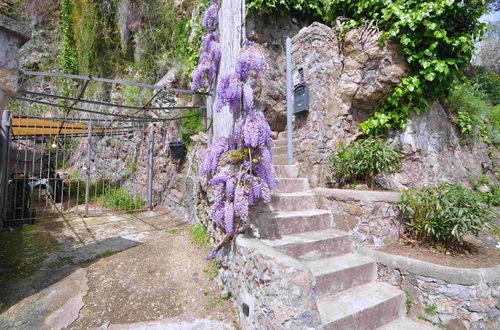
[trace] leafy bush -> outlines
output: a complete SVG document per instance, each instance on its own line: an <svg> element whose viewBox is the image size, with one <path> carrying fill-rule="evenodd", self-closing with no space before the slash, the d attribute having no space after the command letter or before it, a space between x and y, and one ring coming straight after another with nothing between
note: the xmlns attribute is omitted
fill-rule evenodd
<svg viewBox="0 0 500 330"><path fill-rule="evenodd" d="M389 146L379 138L371 137L352 142L348 144L340 143L338 149L334 152L330 158L333 176L342 183L351 183L360 180L364 180L369 186L373 186L373 177L378 174L383 173L394 173L400 170L401 164L401 157L400 153Z"/></svg>
<svg viewBox="0 0 500 330"><path fill-rule="evenodd" d="M491 212L488 206L483 202L478 194L462 186L445 183L438 187L426 188L421 190L415 189L406 190L402 195L399 203L399 207L404 217L408 219L407 227L409 232L417 238L442 243L447 246L462 241L464 235L469 233L477 236L484 228L491 217Z"/></svg>

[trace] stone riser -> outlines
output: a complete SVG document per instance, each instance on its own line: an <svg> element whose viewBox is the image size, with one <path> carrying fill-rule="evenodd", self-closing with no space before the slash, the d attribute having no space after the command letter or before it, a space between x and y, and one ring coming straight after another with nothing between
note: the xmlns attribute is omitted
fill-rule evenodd
<svg viewBox="0 0 500 330"><path fill-rule="evenodd" d="M272 151L273 157L275 157L281 155L287 155L287 146L285 145L283 146L278 146L272 147Z"/></svg>
<svg viewBox="0 0 500 330"><path fill-rule="evenodd" d="M274 148L278 147L276 148L283 147L287 147L287 140L285 139L280 139L278 140L273 140L272 143L272 147Z"/></svg>
<svg viewBox="0 0 500 330"><path fill-rule="evenodd" d="M405 314L397 312L401 309L404 298L402 294L400 296L387 300L371 308L358 313L348 315L348 316L343 319L323 325L323 330L340 330L338 329L347 330L373 330L378 328L383 325L395 320Z"/></svg>
<svg viewBox="0 0 500 330"><path fill-rule="evenodd" d="M273 165L288 165L288 158L286 154L279 154L277 155L273 155Z"/></svg>
<svg viewBox="0 0 500 330"><path fill-rule="evenodd" d="M276 239L280 238L284 235L299 233L310 231L326 229L332 227L333 219L331 213L325 212L320 213L316 211L310 211L311 215L287 213L286 214L266 213L261 214L257 219L257 225L259 229L260 237L266 239Z"/></svg>
<svg viewBox="0 0 500 330"><path fill-rule="evenodd" d="M277 178L277 183L276 187L273 191L273 192L278 193L285 193L304 192L310 190L309 184L307 179L301 178Z"/></svg>
<svg viewBox="0 0 500 330"><path fill-rule="evenodd" d="M275 171L277 179L278 178L297 178L298 176L298 167L295 165L274 165L273 167Z"/></svg>
<svg viewBox="0 0 500 330"><path fill-rule="evenodd" d="M323 329L362 330L369 330L376 329L405 315L404 300L404 293L385 283L372 283L344 291L340 294L321 299L318 301L320 313L328 320L322 324Z"/></svg>
<svg viewBox="0 0 500 330"><path fill-rule="evenodd" d="M317 259L332 257L350 253L353 248L353 243L351 238L347 235L343 236L317 241L292 244L274 247L279 251L297 259L304 261L311 260L319 260Z"/></svg>
<svg viewBox="0 0 500 330"><path fill-rule="evenodd" d="M376 279L376 262L371 262L333 272L315 276L316 282L316 286L318 297L325 297L351 288L372 282Z"/></svg>
<svg viewBox="0 0 500 330"><path fill-rule="evenodd" d="M293 194L271 194L271 201L269 205L270 210L274 212L283 212L300 211L307 210L316 209L316 200L315 196L311 193L297 193Z"/></svg>

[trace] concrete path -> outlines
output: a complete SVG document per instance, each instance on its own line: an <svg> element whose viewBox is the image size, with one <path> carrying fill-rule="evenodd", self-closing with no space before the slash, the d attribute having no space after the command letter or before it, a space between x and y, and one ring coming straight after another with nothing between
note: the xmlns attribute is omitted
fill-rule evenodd
<svg viewBox="0 0 500 330"><path fill-rule="evenodd" d="M204 260L209 247L200 248L191 242L191 234L184 220L160 212L156 214L128 215L108 215L100 217L84 218L75 215L43 220L36 224L38 229L48 231L59 243L59 249L48 257L33 276L0 284L0 295L10 300L11 307L0 315L0 329L79 329L102 328L153 329L198 329L201 324L207 329L232 329L236 318L231 301L220 298L221 292L213 278L217 271L212 262Z"/></svg>

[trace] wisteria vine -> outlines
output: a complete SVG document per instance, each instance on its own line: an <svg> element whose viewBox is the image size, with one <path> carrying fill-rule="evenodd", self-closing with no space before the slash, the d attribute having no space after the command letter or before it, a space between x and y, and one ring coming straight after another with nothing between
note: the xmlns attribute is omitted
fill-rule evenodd
<svg viewBox="0 0 500 330"><path fill-rule="evenodd" d="M224 233L225 237L209 254L208 259L214 258L218 250L247 228L249 220L249 208L261 202L270 203L270 194L275 185L275 175L272 163L271 140L271 129L263 113L254 109L254 94L252 83L266 67L265 57L249 42L246 48L240 52L236 62L234 72L221 76L216 92L217 96L216 111L220 112L225 105L240 118L235 124L233 134L228 137L221 137L202 154L199 175L208 177L209 191L212 195L209 216L216 228ZM207 31L201 46L198 67L194 70L192 88L196 90L213 83L216 77L221 54L220 53L219 36L217 32L218 22L219 1L213 0L204 15L203 24Z"/></svg>
<svg viewBox="0 0 500 330"><path fill-rule="evenodd" d="M205 84L210 85L214 82L218 70L218 66L221 56L218 30L218 14L220 7L218 0L211 0L210 5L203 16L202 26L207 32L203 38L200 48L200 55L197 66L193 72L192 76L193 80L192 85L192 90L200 90Z"/></svg>

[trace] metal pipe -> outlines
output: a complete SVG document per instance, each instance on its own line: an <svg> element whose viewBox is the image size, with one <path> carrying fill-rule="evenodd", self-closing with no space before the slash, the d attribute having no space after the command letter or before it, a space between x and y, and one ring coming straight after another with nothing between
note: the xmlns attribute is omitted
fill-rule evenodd
<svg viewBox="0 0 500 330"><path fill-rule="evenodd" d="M70 101L76 101L80 102L111 107L114 107L126 109L141 110L168 110L201 109L206 108L201 106L182 106L160 107L154 107L142 106L144 107L126 105L122 105L106 102L83 99L80 99L52 94L35 92L31 91L22 90L18 90L17 94L26 94L44 97L60 99Z"/></svg>
<svg viewBox="0 0 500 330"><path fill-rule="evenodd" d="M107 113L79 108L74 107L71 109L78 111L101 115L118 117L130 119L136 119L144 121L153 122L176 120L197 116L200 114L198 114L187 116L171 118L158 118L142 117L120 114ZM69 108L68 106L47 102L22 97L14 96L13 99L45 105L50 106L67 109Z"/></svg>
<svg viewBox="0 0 500 330"><path fill-rule="evenodd" d="M154 157L153 159L154 149L154 131L149 132L148 151L148 156L147 189L147 205L148 211L152 211L152 200L153 180L153 168L154 162L153 164Z"/></svg>
<svg viewBox="0 0 500 330"><path fill-rule="evenodd" d="M293 134L292 130L293 102L293 98L292 83L293 85L292 76L292 44L291 39L287 36L286 43L286 75L287 111L287 145L288 165L293 165L293 157L292 134Z"/></svg>
<svg viewBox="0 0 500 330"><path fill-rule="evenodd" d="M9 159L10 155L10 136L11 122L10 111L6 110L2 112L2 116L0 126L0 231L3 227L3 224L6 219L6 214L7 212L6 207L8 188L9 165L10 161Z"/></svg>
<svg viewBox="0 0 500 330"><path fill-rule="evenodd" d="M22 74L29 76L35 76L56 77L83 80L101 82L119 84L140 87L144 88L165 90L165 91L182 93L203 95L207 95L207 93L200 92L189 90L174 88L169 88L156 85L153 85L128 81L108 79L104 78L98 78L89 76L85 76L69 74L58 73L50 72L43 72L23 71Z"/></svg>
<svg viewBox="0 0 500 330"><path fill-rule="evenodd" d="M91 154L92 150L91 146L92 142L92 122L89 122L88 129L88 135L87 162L87 166L85 194L85 217L89 216L88 215L89 204L90 190L91 167Z"/></svg>

